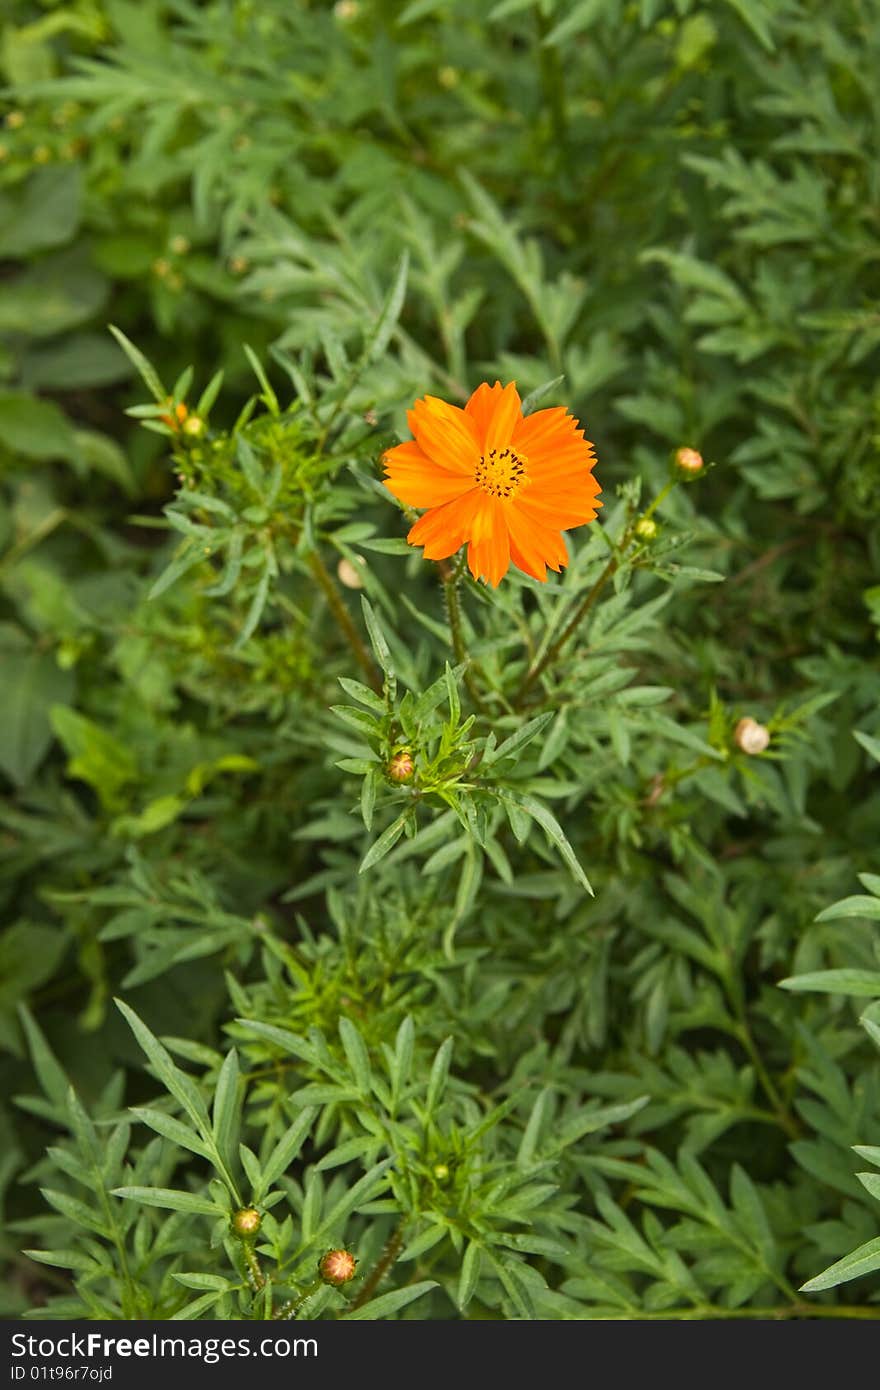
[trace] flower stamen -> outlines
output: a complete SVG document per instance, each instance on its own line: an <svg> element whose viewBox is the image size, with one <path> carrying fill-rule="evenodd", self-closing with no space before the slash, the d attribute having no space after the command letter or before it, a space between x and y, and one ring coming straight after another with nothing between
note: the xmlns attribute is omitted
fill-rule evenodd
<svg viewBox="0 0 880 1390"><path fill-rule="evenodd" d="M499 449L493 448L481 456L475 470L475 483L487 493L503 499L511 497L528 479L526 468L526 459L509 448Z"/></svg>

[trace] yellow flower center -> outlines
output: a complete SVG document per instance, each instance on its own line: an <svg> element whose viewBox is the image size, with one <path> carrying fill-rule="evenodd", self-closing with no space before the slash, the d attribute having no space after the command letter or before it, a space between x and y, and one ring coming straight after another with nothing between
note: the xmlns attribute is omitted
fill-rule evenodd
<svg viewBox="0 0 880 1390"><path fill-rule="evenodd" d="M487 454L481 456L475 470L475 483L490 495L504 499L510 497L527 481L526 460L508 447L501 449L490 449Z"/></svg>

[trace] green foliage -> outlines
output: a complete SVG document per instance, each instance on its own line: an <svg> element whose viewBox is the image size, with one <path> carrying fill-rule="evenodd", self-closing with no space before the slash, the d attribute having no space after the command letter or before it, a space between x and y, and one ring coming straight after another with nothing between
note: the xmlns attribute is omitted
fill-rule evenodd
<svg viewBox="0 0 880 1390"><path fill-rule="evenodd" d="M876 1317L880 1263L880 997L876 667L880 417L876 277L879 4L762 0L490 0L400 4L11 0L0 29L5 111L0 147L0 885L0 1194L4 1313L53 1318L546 1318ZM406 434L406 408L427 392L461 404L479 380L517 380L528 410L565 402L597 445L601 519L566 536L569 566L542 585L512 569L495 591L472 581L460 557L435 566L404 541L413 516L381 486L381 455ZM356 1256L355 1278L335 1288L317 1266L334 1247ZM699 449L707 465L694 476L675 465L678 448Z"/></svg>

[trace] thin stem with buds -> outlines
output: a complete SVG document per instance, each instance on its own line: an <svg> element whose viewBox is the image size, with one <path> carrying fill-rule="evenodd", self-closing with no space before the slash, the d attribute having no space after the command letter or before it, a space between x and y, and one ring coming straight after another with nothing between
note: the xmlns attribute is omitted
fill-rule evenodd
<svg viewBox="0 0 880 1390"><path fill-rule="evenodd" d="M397 1259L403 1247L404 1239L405 1221L401 1221L389 1237L375 1266L357 1296L350 1305L351 1310L358 1309L366 1304Z"/></svg>
<svg viewBox="0 0 880 1390"><path fill-rule="evenodd" d="M377 691L382 690L382 677L361 637L343 601L331 576L316 549L309 554L308 561L311 571L327 599L328 605L340 629L347 641L370 686Z"/></svg>
<svg viewBox="0 0 880 1390"><path fill-rule="evenodd" d="M555 661L593 607L608 583L619 568L637 531L639 524L652 518L653 514L665 499L678 480L672 478L643 513L628 524L619 543L603 570L557 638L527 672L515 703L519 706L540 677Z"/></svg>

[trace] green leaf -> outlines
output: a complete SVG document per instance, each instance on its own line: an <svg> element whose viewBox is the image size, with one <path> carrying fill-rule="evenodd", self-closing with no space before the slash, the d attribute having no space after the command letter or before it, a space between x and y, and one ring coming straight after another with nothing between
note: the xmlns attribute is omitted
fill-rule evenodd
<svg viewBox="0 0 880 1390"><path fill-rule="evenodd" d="M237 1151L241 1109L240 1076L237 1053L233 1047L225 1058L218 1076L213 1103L212 1130L217 1150L230 1170L233 1166Z"/></svg>
<svg viewBox="0 0 880 1390"><path fill-rule="evenodd" d="M355 1309L351 1309L343 1315L344 1320L375 1320L387 1318L437 1286L436 1280L425 1280L379 1296Z"/></svg>
<svg viewBox="0 0 880 1390"><path fill-rule="evenodd" d="M493 765L518 753L544 730L555 716L553 711L549 711L530 720L510 736L491 753L484 756L484 764Z"/></svg>
<svg viewBox="0 0 880 1390"><path fill-rule="evenodd" d="M126 355L135 367L157 403L165 405L169 394L165 389L153 365L145 356L126 336L119 328L111 324L108 328Z"/></svg>
<svg viewBox="0 0 880 1390"><path fill-rule="evenodd" d="M736 12L767 52L775 52L775 45L770 28L773 12L760 0L726 0L727 4Z"/></svg>
<svg viewBox="0 0 880 1390"><path fill-rule="evenodd" d="M133 1010L121 1000L116 999L115 1003L132 1030L138 1042L148 1058L161 1082L183 1107L198 1131L204 1136L209 1130L207 1107L195 1082L176 1066L168 1052Z"/></svg>
<svg viewBox="0 0 880 1390"><path fill-rule="evenodd" d="M0 707L4 711L0 723L0 768L19 786L27 785L47 752L53 737L49 714L51 708L70 699L73 693L74 678L71 672L59 668L51 652L42 651L12 624L0 623Z"/></svg>
<svg viewBox="0 0 880 1390"><path fill-rule="evenodd" d="M445 1089L451 1061L454 1042L453 1037L447 1037L439 1047L434 1058L431 1069L426 1099L426 1110L429 1116L434 1113Z"/></svg>
<svg viewBox="0 0 880 1390"><path fill-rule="evenodd" d="M210 1160L211 1152L209 1147L194 1131L172 1116L148 1107L131 1107L131 1114L150 1128L173 1143Z"/></svg>
<svg viewBox="0 0 880 1390"><path fill-rule="evenodd" d="M849 968L839 968L805 973L797 976L784 979L779 982L780 987L793 991L814 991L860 997L880 997L880 971Z"/></svg>
<svg viewBox="0 0 880 1390"><path fill-rule="evenodd" d="M482 1258L482 1251L478 1242L471 1240L467 1246L462 1263L456 1294L456 1302L460 1311L464 1311L468 1305L476 1289L480 1273Z"/></svg>
<svg viewBox="0 0 880 1390"><path fill-rule="evenodd" d="M391 662L391 653L372 606L364 595L361 602L365 622L373 652L380 667L389 679L394 674Z"/></svg>
<svg viewBox="0 0 880 1390"><path fill-rule="evenodd" d="M504 803L515 806L538 823L544 831L549 841L557 848L575 880L592 896L593 892L591 885L562 829L550 811L532 795L514 793L506 789L497 789L496 794Z"/></svg>
<svg viewBox="0 0 880 1390"><path fill-rule="evenodd" d="M53 402L42 400L24 393L0 392L0 433L4 446L14 453L37 460L78 460L79 454L74 427L58 406Z"/></svg>
<svg viewBox="0 0 880 1390"><path fill-rule="evenodd" d="M215 1217L225 1214L223 1209L213 1200L188 1192L157 1187L135 1186L126 1186L113 1189L113 1195L144 1205L195 1214L209 1215Z"/></svg>
<svg viewBox="0 0 880 1390"><path fill-rule="evenodd" d="M854 737L869 754L876 761L880 762L880 739L871 736L861 731L855 730Z"/></svg>
<svg viewBox="0 0 880 1390"><path fill-rule="evenodd" d="M819 913L815 920L820 922L842 918L862 917L872 920L880 920L880 898L861 895L852 895L833 904Z"/></svg>
<svg viewBox="0 0 880 1390"><path fill-rule="evenodd" d="M574 4L565 17L548 33L543 41L547 46L565 42L588 29L601 17L606 6L606 0L580 0L580 3Z"/></svg>
<svg viewBox="0 0 880 1390"><path fill-rule="evenodd" d="M366 853L359 867L359 873L364 873L387 855L399 839L412 812L408 807L378 838Z"/></svg>
<svg viewBox="0 0 880 1390"><path fill-rule="evenodd" d="M67 1077L50 1048L41 1030L32 1017L26 1006L22 1003L19 1007L19 1012L27 1040L33 1066L45 1094L60 1114L64 1114L67 1108L67 1101L70 1084Z"/></svg>
<svg viewBox="0 0 880 1390"><path fill-rule="evenodd" d="M404 251L400 259L394 279L372 330L365 345L363 357L366 362L376 361L386 349L396 326L405 300L409 263L409 253Z"/></svg>
<svg viewBox="0 0 880 1390"><path fill-rule="evenodd" d="M342 1016L339 1021L339 1031L346 1057L359 1090L366 1096L371 1092L372 1074L368 1052L362 1037L358 1031L348 1018Z"/></svg>
<svg viewBox="0 0 880 1390"><path fill-rule="evenodd" d="M862 1245L845 1257L831 1265L821 1273L802 1285L800 1291L808 1293L820 1292L852 1279L868 1274L880 1269L880 1236Z"/></svg>
<svg viewBox="0 0 880 1390"><path fill-rule="evenodd" d="M80 218L82 180L79 167L73 166L38 170L30 176L22 188L0 192L0 258L14 259L69 242L76 229Z"/></svg>
<svg viewBox="0 0 880 1390"><path fill-rule="evenodd" d="M305 1107L278 1141L268 1157L262 1169L259 1190L254 1192L254 1200L261 1200L291 1165L308 1137L315 1118L318 1113L317 1107Z"/></svg>

